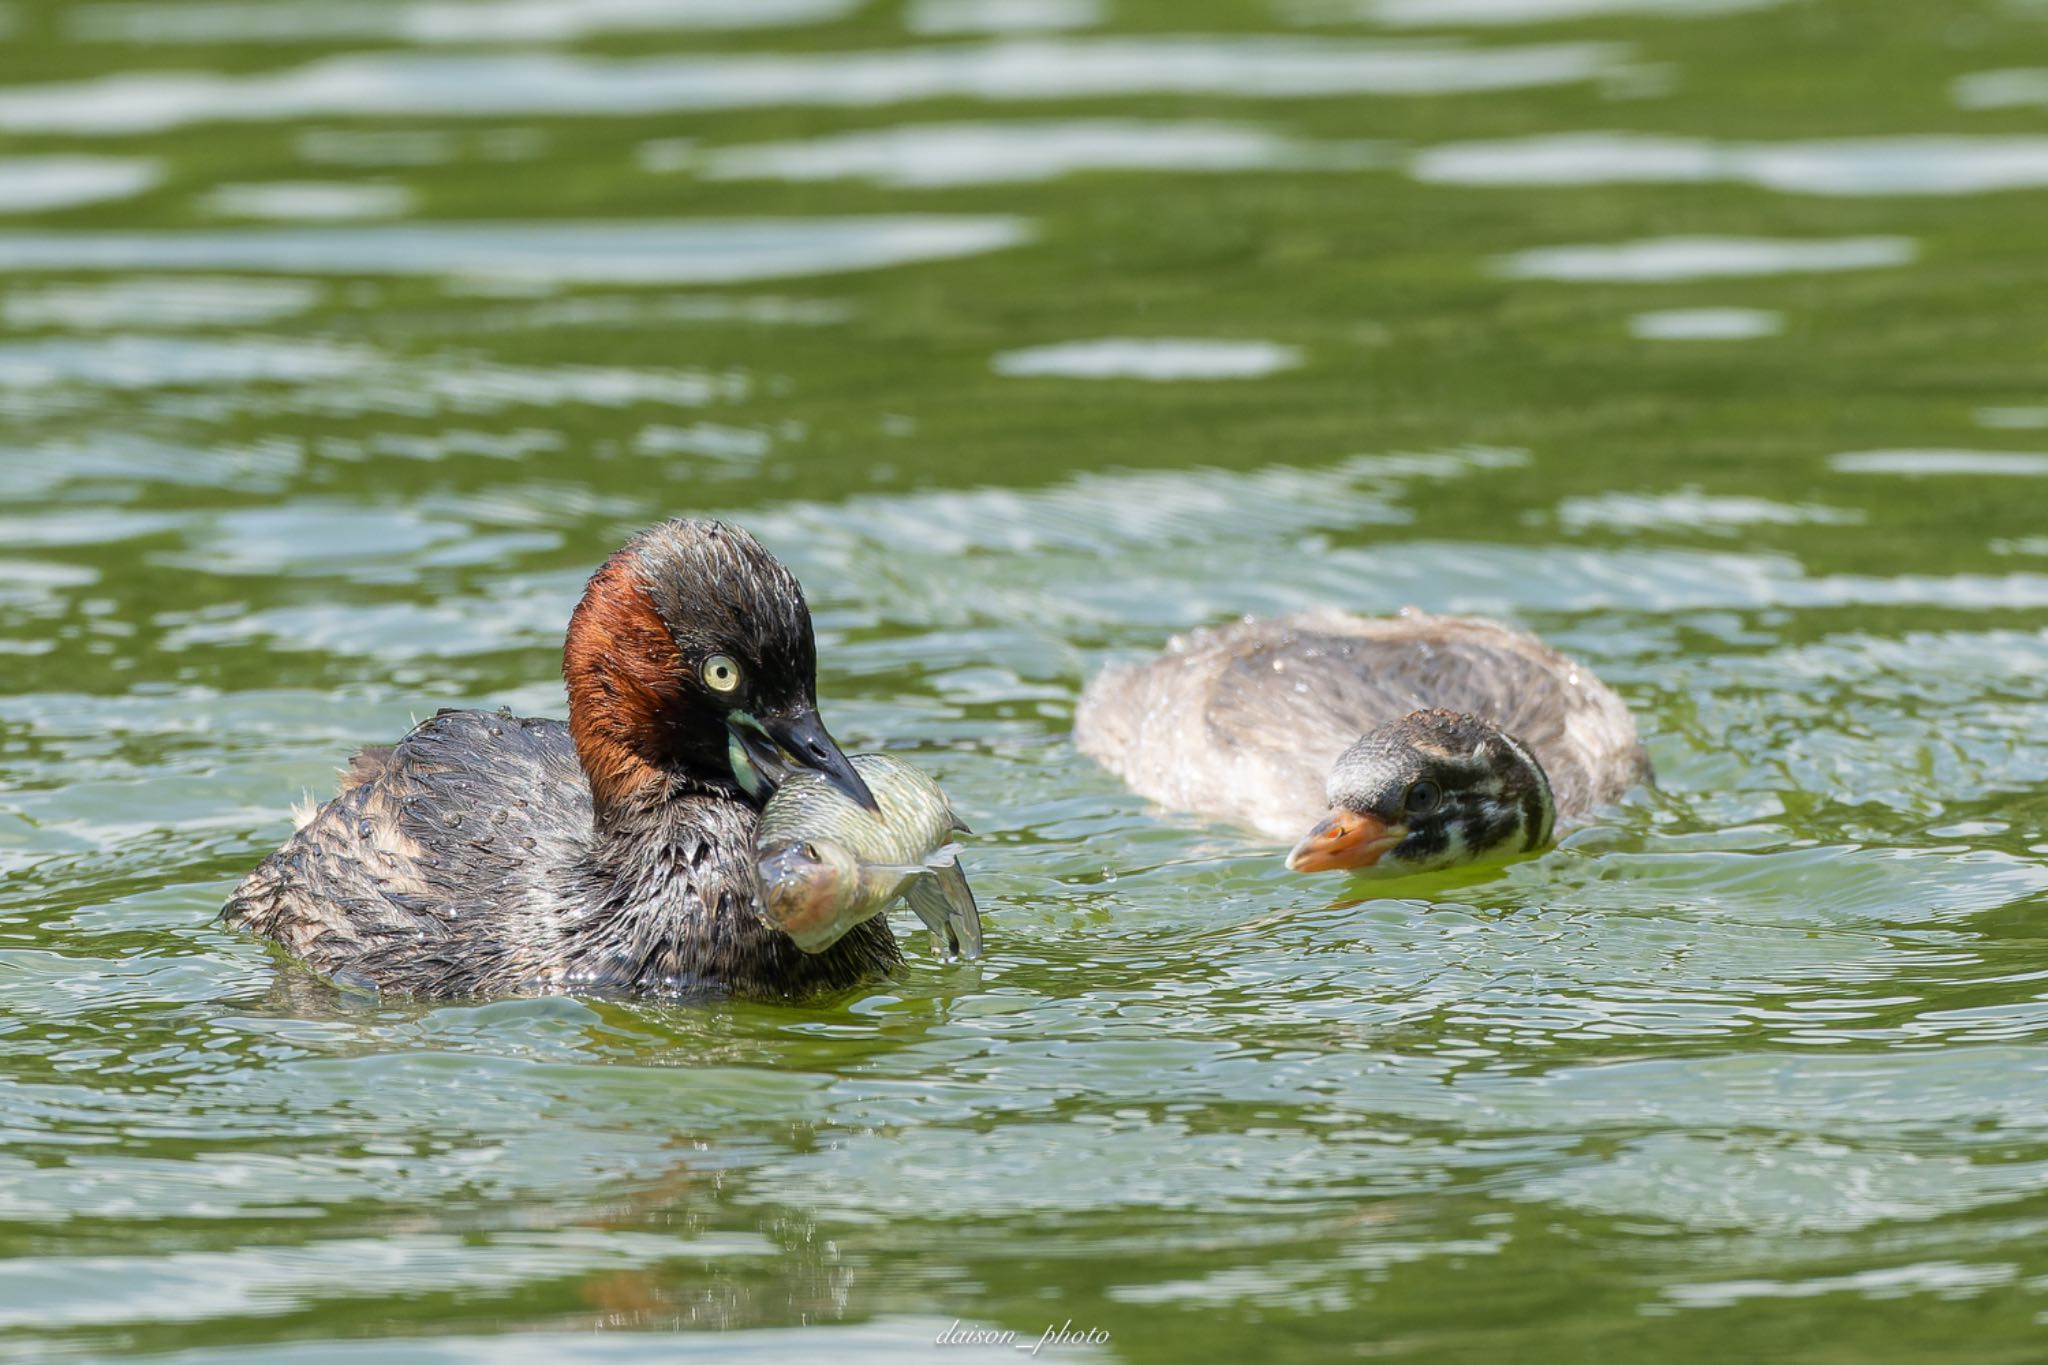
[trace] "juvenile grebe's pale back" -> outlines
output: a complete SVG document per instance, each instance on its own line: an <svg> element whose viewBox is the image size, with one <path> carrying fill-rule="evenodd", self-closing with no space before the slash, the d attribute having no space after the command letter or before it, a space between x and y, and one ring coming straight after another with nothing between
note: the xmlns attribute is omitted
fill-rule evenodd
<svg viewBox="0 0 2048 1365"><path fill-rule="evenodd" d="M1397 874L1507 858L1548 844L1557 821L1576 821L1652 775L1625 704L1587 670L1532 637L1489 620L1408 614L1387 620L1329 613L1274 621L1247 620L1177 638L1161 658L1106 671L1088 686L1075 716L1075 743L1142 795L1169 807L1249 826L1277 839L1297 840L1288 865L1299 872L1340 868Z"/></svg>
<svg viewBox="0 0 2048 1365"><path fill-rule="evenodd" d="M276 940L295 956L340 981L423 995L595 990L793 995L851 985L901 960L884 917L863 922L823 953L807 954L756 915L755 838L759 801L793 766L812 769L870 808L874 797L817 718L814 639L807 603L795 578L746 532L714 521L668 521L636 536L593 575L570 621L564 653L569 723L474 711L444 711L389 748L363 750L344 774L341 791L234 889L224 920Z"/></svg>

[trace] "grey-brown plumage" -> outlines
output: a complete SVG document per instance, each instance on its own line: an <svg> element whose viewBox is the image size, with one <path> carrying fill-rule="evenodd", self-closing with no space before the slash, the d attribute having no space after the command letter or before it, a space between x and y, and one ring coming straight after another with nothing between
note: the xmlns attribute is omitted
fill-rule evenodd
<svg viewBox="0 0 2048 1365"><path fill-rule="evenodd" d="M428 996L560 991L709 992L775 997L849 986L901 960L885 919L864 922L826 953L806 955L755 915L757 804L738 783L726 753L736 734L754 749L833 775L857 798L868 794L816 718L811 622L797 581L745 532L713 522L674 521L640 534L595 574L572 620L565 655L571 723L473 711L443 711L390 748L363 750L346 771L341 791L237 886L222 914L228 923L274 939L313 968L344 982ZM704 677L707 660L717 663L721 692Z"/></svg>
<svg viewBox="0 0 2048 1365"><path fill-rule="evenodd" d="M1162 805L1248 826L1274 838L1295 839L1329 809L1332 766L1365 734L1421 711L1439 709L1475 716L1515 739L1542 765L1560 820L1577 820L1651 775L1633 721L1620 699L1582 667L1532 637L1489 620L1409 614L1372 620L1328 612L1276 621L1248 620L1176 638L1162 656L1135 666L1108 669L1088 686L1075 716L1075 743L1140 793Z"/></svg>

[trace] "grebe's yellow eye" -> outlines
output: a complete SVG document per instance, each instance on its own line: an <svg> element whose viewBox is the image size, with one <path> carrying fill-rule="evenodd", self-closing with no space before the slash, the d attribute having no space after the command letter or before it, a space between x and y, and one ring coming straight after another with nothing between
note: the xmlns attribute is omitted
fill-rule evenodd
<svg viewBox="0 0 2048 1365"><path fill-rule="evenodd" d="M705 659L699 673L710 690L720 693L732 693L739 688L741 681L740 669L734 660L722 654L716 654Z"/></svg>

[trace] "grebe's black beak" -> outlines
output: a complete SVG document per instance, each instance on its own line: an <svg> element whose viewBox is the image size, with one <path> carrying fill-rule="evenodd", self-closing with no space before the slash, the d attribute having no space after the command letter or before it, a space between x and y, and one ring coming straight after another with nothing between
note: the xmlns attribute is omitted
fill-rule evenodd
<svg viewBox="0 0 2048 1365"><path fill-rule="evenodd" d="M738 710L728 715L728 726L735 740L733 759L736 777L749 794L764 801L795 766L817 771L842 792L868 810L879 812L879 806L868 786L827 731L814 709L807 708L784 715L759 718Z"/></svg>

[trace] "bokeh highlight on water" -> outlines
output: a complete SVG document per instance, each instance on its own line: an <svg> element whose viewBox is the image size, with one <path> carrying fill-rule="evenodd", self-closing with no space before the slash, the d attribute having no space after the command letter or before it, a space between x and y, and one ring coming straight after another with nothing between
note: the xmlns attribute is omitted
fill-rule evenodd
<svg viewBox="0 0 2048 1365"><path fill-rule="evenodd" d="M1284 0L1248 5L1127 0L15 1L0 9L0 1221L0 1359L294 1360L916 1359L949 1324L1107 1331L1072 1359L2027 1359L2048 1343L2048 652L2047 9L2022 0ZM559 632L586 573L632 528L679 511L735 517L798 570L818 617L825 716L848 747L900 750L942 778L969 822L989 955L799 1007L547 999L419 1004L337 992L209 918L348 753L448 704L560 714ZM1572 650L1630 700L1662 779L1542 857L1494 873L1373 887L1285 875L1273 848L1145 808L1066 744L1073 699L1095 668L1232 613L1405 606L1500 615Z"/></svg>

